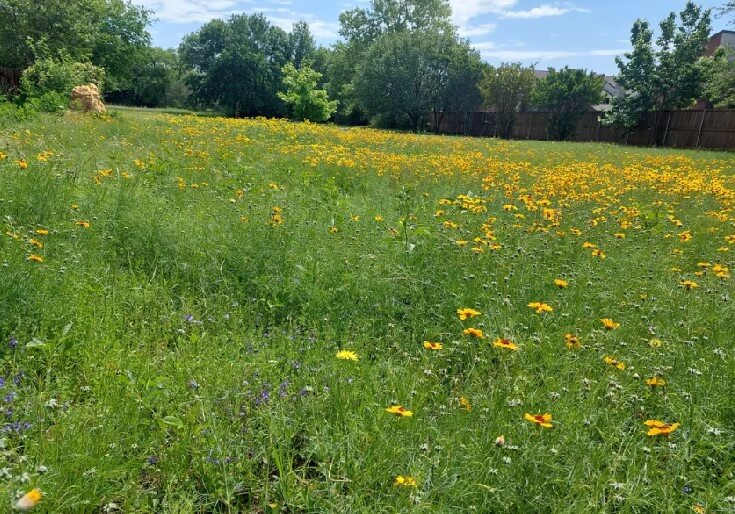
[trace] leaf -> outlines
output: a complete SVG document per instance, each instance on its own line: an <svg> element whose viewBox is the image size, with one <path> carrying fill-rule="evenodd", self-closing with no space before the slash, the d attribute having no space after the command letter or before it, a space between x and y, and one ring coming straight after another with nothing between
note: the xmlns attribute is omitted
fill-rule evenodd
<svg viewBox="0 0 735 514"><path fill-rule="evenodd" d="M178 429L182 429L184 426L184 424L178 417L170 415L165 417L161 420L161 422L166 425L172 426Z"/></svg>
<svg viewBox="0 0 735 514"><path fill-rule="evenodd" d="M26 348L28 349L39 348L44 348L48 345L46 343L37 338L33 338L31 341L26 344Z"/></svg>

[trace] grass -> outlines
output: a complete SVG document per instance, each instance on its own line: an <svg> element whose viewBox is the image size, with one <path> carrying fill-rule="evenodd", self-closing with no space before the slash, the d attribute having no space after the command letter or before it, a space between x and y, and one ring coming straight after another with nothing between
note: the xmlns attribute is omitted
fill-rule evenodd
<svg viewBox="0 0 735 514"><path fill-rule="evenodd" d="M3 504L8 508L25 492L38 486L43 493L39 511L234 512L613 512L727 511L735 508L735 371L733 283L729 275L735 244L735 155L610 146L422 136L271 121L156 115L127 111L110 118L48 117L0 133L0 261L0 349L4 418L0 442ZM680 424L670 435L647 436L649 419ZM525 416L551 413L553 429L538 426ZM394 404L413 412L410 418L385 411ZM459 308L473 308L481 314L460 321ZM358 361L336 358L339 350L355 351ZM512 340L518 350L494 346L496 339ZM576 335L581 345L568 349L564 334ZM532 302L544 302L554 310L537 314ZM483 330L484 340L463 333L468 327ZM441 350L424 349L424 340L443 344ZM605 330L602 319L611 318L620 327ZM646 385L655 376L666 384Z"/></svg>

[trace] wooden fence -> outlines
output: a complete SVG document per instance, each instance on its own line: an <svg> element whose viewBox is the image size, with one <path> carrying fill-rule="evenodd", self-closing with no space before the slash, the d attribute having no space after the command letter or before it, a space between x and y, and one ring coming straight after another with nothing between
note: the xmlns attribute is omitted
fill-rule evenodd
<svg viewBox="0 0 735 514"><path fill-rule="evenodd" d="M635 129L626 134L624 129L604 126L599 119L602 113L594 111L586 112L578 124L576 133L572 140L577 141L587 141L610 142L640 146L652 146L735 150L735 110L706 110L700 111L678 110L653 113ZM433 113L428 127L438 133L493 137L498 135L497 114L492 112L469 112L465 113ZM547 125L549 114L542 112L520 112L517 116L512 132L512 139L548 140Z"/></svg>

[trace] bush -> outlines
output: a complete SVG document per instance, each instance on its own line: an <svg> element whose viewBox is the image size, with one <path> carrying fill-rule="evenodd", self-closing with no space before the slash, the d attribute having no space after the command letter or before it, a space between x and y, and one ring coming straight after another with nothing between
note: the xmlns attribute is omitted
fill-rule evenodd
<svg viewBox="0 0 735 514"><path fill-rule="evenodd" d="M68 96L54 91L49 91L36 98L30 98L26 103L26 107L29 107L39 112L51 113L55 113L63 111L68 107L69 101Z"/></svg>
<svg viewBox="0 0 735 514"><path fill-rule="evenodd" d="M59 59L47 58L38 59L30 67L23 71L21 79L21 90L23 98L41 98L47 93L55 93L68 96L74 87L82 84L95 83L101 88L104 77L104 70L90 63L78 62L63 57Z"/></svg>

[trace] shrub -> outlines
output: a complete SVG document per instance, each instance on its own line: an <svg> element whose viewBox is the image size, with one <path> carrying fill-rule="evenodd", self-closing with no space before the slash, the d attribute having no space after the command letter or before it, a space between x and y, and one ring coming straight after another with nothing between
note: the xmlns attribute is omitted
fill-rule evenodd
<svg viewBox="0 0 735 514"><path fill-rule="evenodd" d="M23 71L21 79L21 90L23 98L40 98L45 94L51 92L68 96L73 87L84 84L94 83L101 87L104 77L104 70L89 63L73 61L65 57L60 59L46 58L38 59L30 67Z"/></svg>

